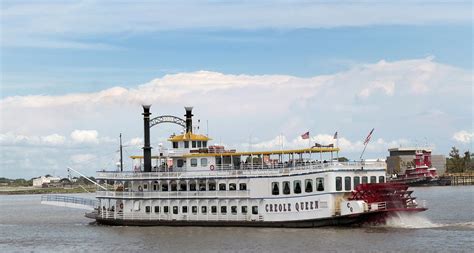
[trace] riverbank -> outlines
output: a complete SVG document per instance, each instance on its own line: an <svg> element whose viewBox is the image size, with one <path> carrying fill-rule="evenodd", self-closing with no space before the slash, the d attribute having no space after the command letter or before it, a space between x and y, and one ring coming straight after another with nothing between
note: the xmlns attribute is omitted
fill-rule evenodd
<svg viewBox="0 0 474 253"><path fill-rule="evenodd" d="M59 194L74 193L78 193L95 192L96 190L95 186L91 187L85 187L83 188L78 186L76 187L69 187L65 188L59 187L43 188L39 188L30 186L26 187L20 186L16 187L8 186L3 186L5 187L0 187L0 195L12 195L35 194Z"/></svg>

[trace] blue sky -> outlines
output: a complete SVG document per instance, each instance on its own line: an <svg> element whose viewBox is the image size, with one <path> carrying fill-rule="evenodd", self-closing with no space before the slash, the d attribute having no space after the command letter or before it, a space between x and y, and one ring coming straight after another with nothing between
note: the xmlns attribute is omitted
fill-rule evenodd
<svg viewBox="0 0 474 253"><path fill-rule="evenodd" d="M216 141L240 149L248 148L249 136L254 149L272 149L284 137L288 147L300 144L298 136L309 129L314 141L329 142L334 131L339 131L344 155L355 159L361 151L361 143L371 127L376 127L375 138L366 155L372 157L385 157L387 147L429 144L438 153L447 154L451 146L472 150L472 88L473 54L472 1L340 1L194 1L78 1L2 1L2 14L0 112L1 176L30 177L54 172L61 174L65 166L74 166L92 174L99 167L109 167L115 165L117 134L123 132L133 154L139 153L141 133L140 103L152 103L155 114L168 113L183 114L183 105L194 104L201 119L209 120ZM171 125L152 132L156 143L165 142L168 134L180 131ZM21 114L26 116L21 125L15 123ZM249 119L256 123L251 125L244 122Z"/></svg>

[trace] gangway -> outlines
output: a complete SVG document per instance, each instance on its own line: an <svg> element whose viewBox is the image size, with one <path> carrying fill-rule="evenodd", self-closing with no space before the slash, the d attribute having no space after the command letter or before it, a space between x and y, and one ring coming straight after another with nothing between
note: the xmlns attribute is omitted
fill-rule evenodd
<svg viewBox="0 0 474 253"><path fill-rule="evenodd" d="M97 200L77 197L58 195L43 195L41 198L41 204L66 207L71 208L76 208L80 209L93 210L99 205Z"/></svg>

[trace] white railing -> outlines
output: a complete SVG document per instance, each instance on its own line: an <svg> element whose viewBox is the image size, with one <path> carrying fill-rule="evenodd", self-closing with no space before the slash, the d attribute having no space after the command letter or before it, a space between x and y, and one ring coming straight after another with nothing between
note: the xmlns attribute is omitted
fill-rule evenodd
<svg viewBox="0 0 474 253"><path fill-rule="evenodd" d="M146 213L136 213L132 212L128 213L106 210L101 212L97 215L104 219L139 220L157 220L170 221L174 220L185 221L246 221L251 219L252 215L248 214L247 215L227 213L226 215L220 214L211 214L213 213L205 214L196 214L192 213L186 214L174 214L170 213L166 214ZM260 219L264 219L261 216Z"/></svg>
<svg viewBox="0 0 474 253"><path fill-rule="evenodd" d="M127 198L136 198L140 199L147 198L169 198L178 197L183 198L187 197L188 198L201 197L205 198L214 197L227 197L231 198L236 197L249 197L251 193L247 190L241 190L237 191L179 191L157 192L128 192L106 191L97 191L96 194L97 197Z"/></svg>
<svg viewBox="0 0 474 253"><path fill-rule="evenodd" d="M385 162L372 162L368 163L360 162L351 162L339 163L336 162L332 163L319 163L315 164L311 163L303 164L293 167L267 168L255 165L241 169L241 167L233 167L231 166L223 168L218 167L214 170L195 170L195 168L190 168L190 171L185 168L180 168L181 171L148 172L125 171L123 172L109 171L101 171L97 172L97 179L148 179L152 180L158 178L168 178L172 179L187 178L194 178L196 179L210 177L230 177L253 176L262 176L289 175L298 174L316 171L324 172L342 170L372 170L385 169Z"/></svg>

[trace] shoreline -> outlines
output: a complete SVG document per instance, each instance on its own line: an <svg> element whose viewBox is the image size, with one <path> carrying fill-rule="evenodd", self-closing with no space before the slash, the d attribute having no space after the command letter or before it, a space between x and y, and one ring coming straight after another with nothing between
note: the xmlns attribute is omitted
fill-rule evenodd
<svg viewBox="0 0 474 253"><path fill-rule="evenodd" d="M0 195L17 195L40 194L57 194L80 193L87 193L84 189L80 187L68 188L38 188L30 186L26 187L22 186L17 186L15 187L0 187ZM85 187L86 190L90 192L95 192L96 190L95 186L93 187Z"/></svg>

